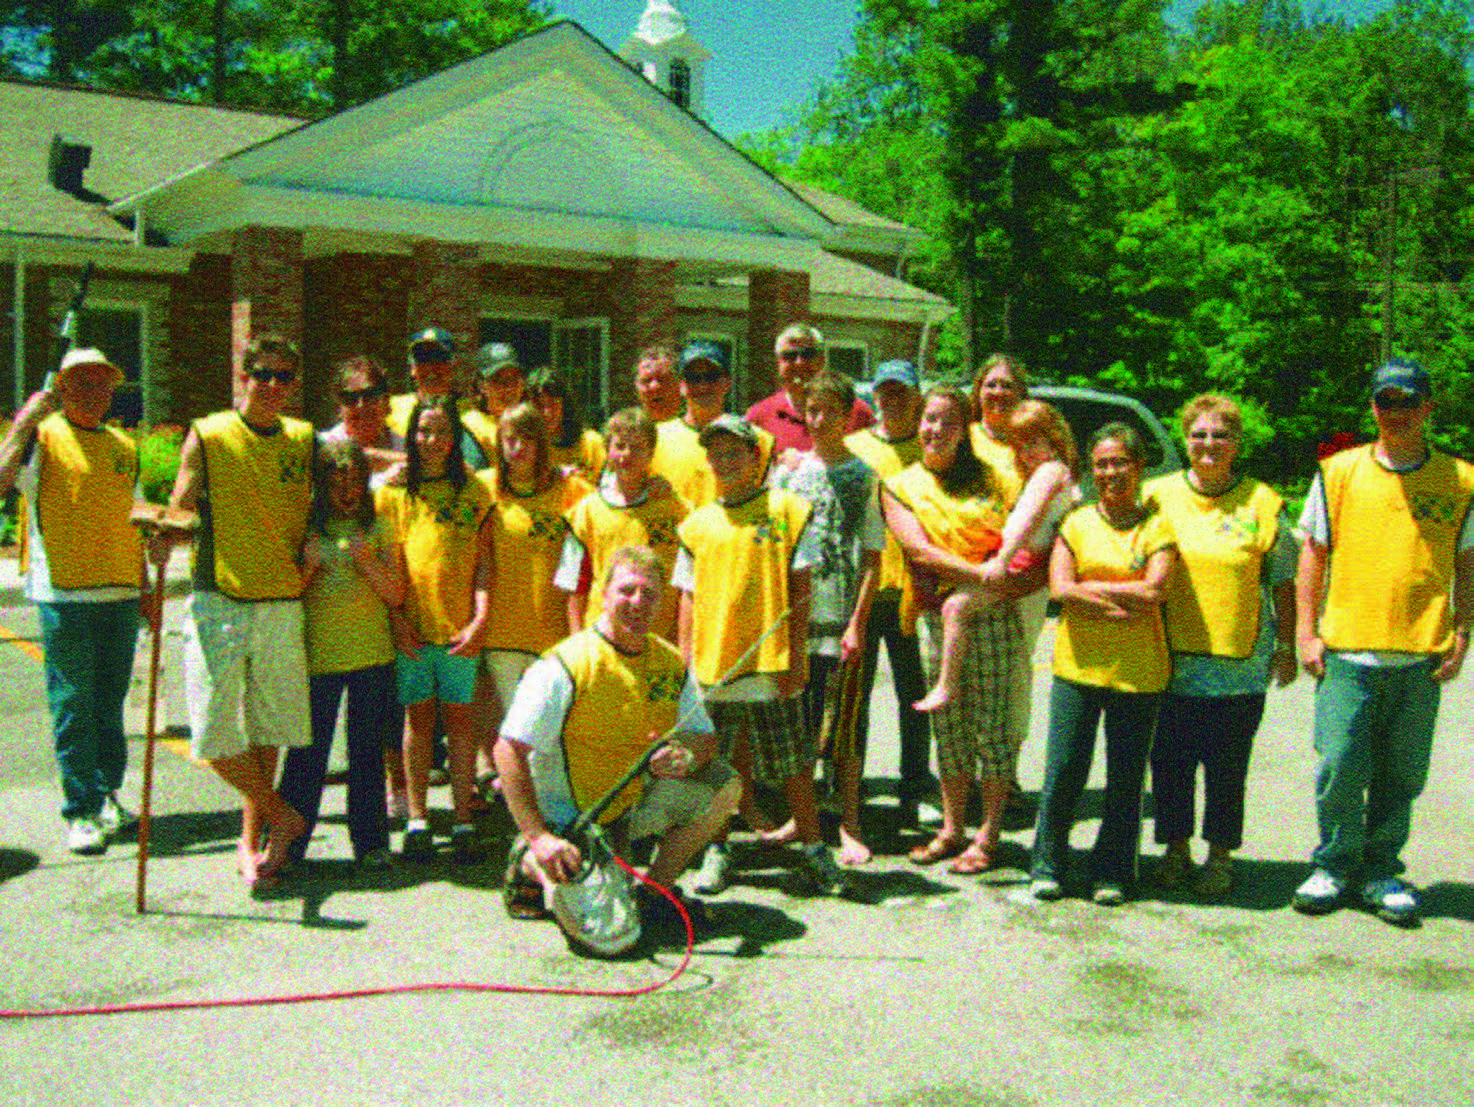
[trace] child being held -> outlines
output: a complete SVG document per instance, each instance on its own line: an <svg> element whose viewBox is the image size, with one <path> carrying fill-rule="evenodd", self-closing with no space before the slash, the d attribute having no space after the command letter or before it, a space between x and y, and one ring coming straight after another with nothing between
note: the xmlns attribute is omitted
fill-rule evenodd
<svg viewBox="0 0 1474 1107"><path fill-rule="evenodd" d="M1069 426L1055 407L1037 400L1023 400L1010 417L1010 440L1023 487L1004 527L1000 544L973 561L986 559L980 585L955 587L942 602L942 646L937 684L928 695L914 705L918 711L933 712L955 698L964 620L975 617L1008 592L1010 584L1030 573L1046 560L1061 519L1078 499L1078 453Z"/></svg>

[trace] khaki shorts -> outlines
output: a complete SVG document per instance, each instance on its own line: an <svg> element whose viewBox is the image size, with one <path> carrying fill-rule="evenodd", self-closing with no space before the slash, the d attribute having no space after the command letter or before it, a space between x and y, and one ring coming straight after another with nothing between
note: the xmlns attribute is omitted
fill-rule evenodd
<svg viewBox="0 0 1474 1107"><path fill-rule="evenodd" d="M239 756L254 746L296 747L310 745L311 736L302 606L299 601L238 602L215 592L198 592L191 598L184 653L187 701L192 735L191 756L198 760L224 760Z"/></svg>
<svg viewBox="0 0 1474 1107"><path fill-rule="evenodd" d="M719 759L713 759L699 771L683 779L663 779L645 775L640 798L620 821L624 823L624 834L630 842L663 834L669 829L685 826L697 821L710 809L717 795L735 776L734 769Z"/></svg>

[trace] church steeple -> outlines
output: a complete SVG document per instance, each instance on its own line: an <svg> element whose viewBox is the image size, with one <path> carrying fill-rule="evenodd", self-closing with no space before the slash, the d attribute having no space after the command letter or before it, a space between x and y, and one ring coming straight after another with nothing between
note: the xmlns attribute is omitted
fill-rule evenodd
<svg viewBox="0 0 1474 1107"><path fill-rule="evenodd" d="M673 0L649 0L634 33L617 52L619 56L637 69L675 102L699 117L705 117L704 88L704 67L712 54L690 34L685 16L679 10Z"/></svg>

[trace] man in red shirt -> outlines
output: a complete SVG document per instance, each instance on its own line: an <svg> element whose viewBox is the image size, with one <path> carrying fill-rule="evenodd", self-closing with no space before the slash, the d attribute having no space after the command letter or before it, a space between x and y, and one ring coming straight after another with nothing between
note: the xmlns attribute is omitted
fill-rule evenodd
<svg viewBox="0 0 1474 1107"><path fill-rule="evenodd" d="M823 337L817 329L807 323L794 323L781 332L774 344L780 387L775 393L750 407L744 416L748 422L771 433L779 453L789 450L807 451L812 449L812 441L805 422L806 389L810 379L825 366L825 350ZM846 427L847 434L866 428L875 423L875 416L867 404L857 396Z"/></svg>

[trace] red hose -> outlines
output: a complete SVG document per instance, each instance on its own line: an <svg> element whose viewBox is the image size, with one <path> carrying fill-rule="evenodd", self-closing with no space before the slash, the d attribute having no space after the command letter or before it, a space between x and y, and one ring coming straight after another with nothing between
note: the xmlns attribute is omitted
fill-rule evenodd
<svg viewBox="0 0 1474 1107"><path fill-rule="evenodd" d="M694 930L684 904L666 888L650 880L616 856L615 861L635 879L655 889L675 906L686 929L686 945L682 959L669 976L654 983L634 988L602 989L451 981L378 986L336 991L198 1000L157 1001L39 1009L0 1009L0 1019L39 1019L237 1007L257 1007L322 1002L383 996L438 992L493 993L522 995L551 995L609 998L633 997L650 994L675 982L686 970L693 955Z"/></svg>

